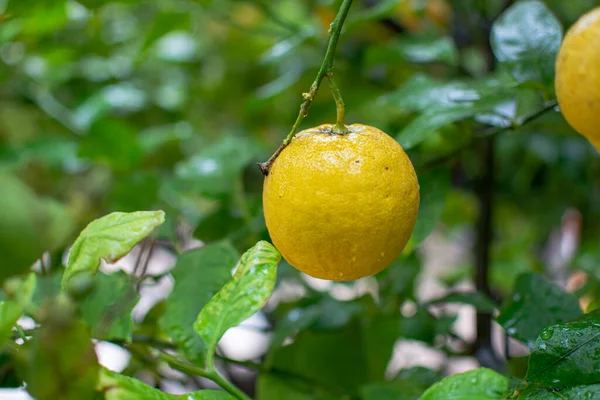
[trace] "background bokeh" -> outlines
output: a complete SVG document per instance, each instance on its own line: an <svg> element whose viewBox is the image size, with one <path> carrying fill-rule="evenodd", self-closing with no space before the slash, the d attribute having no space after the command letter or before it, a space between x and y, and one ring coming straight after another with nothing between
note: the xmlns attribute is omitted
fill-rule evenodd
<svg viewBox="0 0 600 400"><path fill-rule="evenodd" d="M556 284L582 295L589 310L596 308L599 280L600 164L597 152L568 126L554 104L553 67L538 64L533 53L526 69L505 60L494 61L489 42L490 24L508 4L500 0L355 0L342 35L335 63L335 76L347 106L347 122L373 125L398 138L415 164L421 185L422 204L417 227L405 253L382 274L347 284L324 282L305 277L283 262L279 269L277 289L265 310L225 336L221 350L226 357L260 363L266 358L289 375L264 375L257 381L265 399L287 398L298 374L351 392L361 389L365 399L379 399L371 376L392 376L408 367L425 366L443 375L479 365L469 346L475 341L475 308L496 307L512 290L516 276L529 271L545 272ZM262 177L255 164L268 158L288 133L323 58L328 29L340 2L325 0L151 0L0 0L0 268L7 270L35 262L44 253L43 267L60 274L64 253L87 222L113 211L164 209L168 219L152 241L147 240L122 261L102 267L104 272L120 269L139 274L140 259L148 256L141 301L134 308L134 334L147 334L157 327L174 281L169 272L181 252L208 244L229 242L240 254L261 239L268 240L261 205ZM433 305L429 301L473 289L474 253L480 204L477 188L492 178L482 173L483 135L495 136L493 236L490 245L490 298L460 298L461 305ZM210 384L159 370L131 357L121 348L107 343L105 363L126 371L168 391L181 392ZM592 0L545 0L565 28L599 2ZM334 122L336 106L324 84L301 127ZM233 380L249 392L254 392L257 373L251 366L223 363ZM432 131L413 142L401 139L406 127ZM299 334L294 345L276 349L272 338ZM515 130L507 128L546 106L544 114ZM493 342L498 354L504 354L503 335L498 331ZM361 348L355 344L371 334L378 346ZM509 33L536 16L525 15L513 25L506 23ZM415 125L418 118L435 121L432 126ZM422 387L437 379L424 373ZM333 347L325 358L318 356L324 347ZM513 351L526 353L515 341ZM513 372L524 367L516 361Z"/></svg>

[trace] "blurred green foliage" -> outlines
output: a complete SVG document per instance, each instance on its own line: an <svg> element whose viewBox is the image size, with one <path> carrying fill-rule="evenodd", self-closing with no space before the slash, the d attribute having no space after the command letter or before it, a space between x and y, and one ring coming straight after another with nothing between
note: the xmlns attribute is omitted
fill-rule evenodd
<svg viewBox="0 0 600 400"><path fill-rule="evenodd" d="M163 378L152 346L176 347L192 364L203 365L207 343L213 349L224 331L249 315L239 311L234 317L219 312L236 309L247 297L212 303L211 298L221 289L241 286L230 274L242 252L268 238L261 206L262 176L254 163L266 160L287 134L322 59L329 25L340 2L331 0L52 0L0 0L0 282L4 282L0 305L0 339L7 343L0 351L0 386L15 387L27 380L29 393L41 400L59 398L57 394L99 390L110 400L159 395L157 390L99 369L89 338L110 340L129 349L134 356L124 373L134 375L149 371L158 382ZM597 4L597 0L508 2L503 0L355 0L338 47L334 70L347 107L347 122L374 125L399 140L414 162L420 180L422 200L417 226L407 250L389 269L365 281L374 289L343 300L332 291L318 289L283 260L277 270L276 294L295 287L303 296L280 296L265 310L272 342L256 369L257 399L418 399L445 371L412 368L392 377L385 373L397 338L417 340L446 354L445 368L455 356L473 355L473 343L455 333L456 313L435 306L448 303L471 304L484 313L502 309L498 321L509 334L534 349L530 367L540 371L556 363L570 380L556 385L554 372L521 374L510 381L484 369L432 386L424 400L447 393L503 399L506 388L533 399L548 396L599 396L599 381L596 346L584 348L587 364L565 355L580 348L581 333L593 338L598 328L595 313L570 322L581 314L577 298L588 313L600 305L600 163L597 152L568 126L555 106L553 61L565 28ZM491 136L495 142L494 212L490 270L491 293L451 294L422 303L416 288L426 262L435 257L448 265L434 279L451 291L473 278L470 257L456 264L423 243L435 229L442 241L469 247L476 238L482 146ZM176 256L174 292L138 322L130 318L142 280L123 272L95 274L101 258L111 260L122 256L163 221L140 220L138 214L124 214L134 221L115 227L113 222L75 240L87 223L107 213L157 209L166 211L166 221L151 238ZM565 268L585 273L586 281L573 295L558 286L553 266L563 254L554 240L560 231L578 243L577 252ZM260 308L275 281L273 263L269 263L261 282L254 269L243 276L244 293L261 286L248 312ZM322 87L302 127L334 122L335 108L330 94ZM566 342L545 353L540 330L550 323ZM82 277L63 255L74 241L84 258ZM42 325L22 335L12 327L24 313ZM199 336L192 326L201 311L217 317L201 319L208 330ZM69 267L65 276L73 302L60 295L64 261ZM223 392L192 392L190 398L225 399ZM37 279L23 277L44 253ZM452 392L462 384L476 378L473 392ZM18 353L6 338L27 340ZM187 251L194 239L207 246ZM547 389L538 385L574 388Z"/></svg>

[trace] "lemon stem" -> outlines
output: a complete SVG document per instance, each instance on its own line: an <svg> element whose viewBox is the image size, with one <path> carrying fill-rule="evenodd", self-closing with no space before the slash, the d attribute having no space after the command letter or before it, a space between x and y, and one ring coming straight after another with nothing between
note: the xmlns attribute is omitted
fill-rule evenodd
<svg viewBox="0 0 600 400"><path fill-rule="evenodd" d="M273 155L265 163L257 163L263 175L267 176L274 161L285 148L292 140L296 134L302 120L308 115L308 111L316 95L323 80L327 77L331 77L336 49L343 25L348 13L353 0L343 0L336 16L329 29L329 40L325 56L315 79L308 92L302 94L304 100L301 106L296 120L291 130L283 142ZM337 122L333 132L342 134L348 131L344 124L344 105L338 88L334 83L332 87L332 92L336 101L337 117ZM330 85L332 81L330 78Z"/></svg>
<svg viewBox="0 0 600 400"><path fill-rule="evenodd" d="M336 105L336 123L333 129L333 133L343 135L349 132L344 122L345 110L345 104L342 98L341 93L333 77L333 73L329 73L327 77L330 87L331 92L334 98Z"/></svg>

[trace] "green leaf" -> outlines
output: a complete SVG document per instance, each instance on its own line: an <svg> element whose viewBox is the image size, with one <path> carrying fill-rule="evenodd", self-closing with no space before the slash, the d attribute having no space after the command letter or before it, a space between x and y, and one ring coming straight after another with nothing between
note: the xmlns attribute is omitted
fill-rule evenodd
<svg viewBox="0 0 600 400"><path fill-rule="evenodd" d="M420 398L420 400L439 400L443 399L462 400L504 400L508 387L508 379L494 371L486 368L480 368L464 373L450 376L431 386Z"/></svg>
<svg viewBox="0 0 600 400"><path fill-rule="evenodd" d="M280 318L276 322L271 336L270 345L271 349L281 346L287 337L292 337L306 329L311 328L317 330L337 329L345 326L357 315L364 311L365 307L360 301L340 301L324 295L316 304L312 303L304 307L294 307L288 311ZM267 364L271 362L269 358L264 362Z"/></svg>
<svg viewBox="0 0 600 400"><path fill-rule="evenodd" d="M441 373L421 367L414 367L409 369L403 370L391 381L370 383L361 388L362 400L418 400L425 390L443 377Z"/></svg>
<svg viewBox="0 0 600 400"><path fill-rule="evenodd" d="M379 283L379 288L380 296L400 300L409 298L414 299L415 282L421 270L421 266L419 258L414 253L407 257L401 257L397 259L386 269L377 275L377 279Z"/></svg>
<svg viewBox="0 0 600 400"><path fill-rule="evenodd" d="M122 271L118 271L109 275L98 273L95 278L93 291L84 298L80 305L82 317L92 328L92 336L97 339L122 339L130 341L132 336L133 324L131 313L139 298L132 278Z"/></svg>
<svg viewBox="0 0 600 400"><path fill-rule="evenodd" d="M473 117L484 111L489 110L489 106L483 107L475 107L471 105L458 105L453 107L438 109L431 109L421 114L410 122L399 134L396 139L404 149L410 149L416 146L425 140L439 129L454 122Z"/></svg>
<svg viewBox="0 0 600 400"><path fill-rule="evenodd" d="M175 282L173 290L167 300L165 313L160 321L160 325L164 332L170 336L189 360L200 363L204 357L205 348L201 339L192 327L199 313L209 301L231 278L231 273L240 256L234 248L226 244L218 243L189 251L180 255L175 266L171 272Z"/></svg>
<svg viewBox="0 0 600 400"><path fill-rule="evenodd" d="M561 387L596 383L600 382L600 370L598 366L600 362L600 311L596 311L575 320L550 326L544 329L536 341L531 354L526 377L528 381L551 387Z"/></svg>
<svg viewBox="0 0 600 400"><path fill-rule="evenodd" d="M317 305L312 305L312 306L301 308L294 308L288 312L281 318L277 322L271 336L270 343L271 348L279 347L284 343L285 339L297 332L303 331L316 322L321 314L321 308Z"/></svg>
<svg viewBox="0 0 600 400"><path fill-rule="evenodd" d="M23 312L22 307L17 303L13 301L6 300L0 302L0 343L9 338L13 327L21 316Z"/></svg>
<svg viewBox="0 0 600 400"><path fill-rule="evenodd" d="M596 400L600 400L600 384L593 384L595 385L577 386L557 390L554 388L541 388L532 386L532 388L524 390L521 397L518 397L518 400Z"/></svg>
<svg viewBox="0 0 600 400"><path fill-rule="evenodd" d="M441 217L445 202L446 196L451 187L451 182L450 171L447 169L440 169L436 170L428 171L418 176L421 196L417 221L411 237L412 241L416 244L420 243L428 237L435 227Z"/></svg>
<svg viewBox="0 0 600 400"><path fill-rule="evenodd" d="M100 372L97 390L103 392L105 400L175 400L179 399L184 400L234 400L235 398L226 392L217 390L203 390L178 396L165 393L146 384L140 380L117 373L103 368Z"/></svg>
<svg viewBox="0 0 600 400"><path fill-rule="evenodd" d="M480 292L473 292L463 293L455 292L433 300L429 301L428 305L453 303L468 304L474 306L479 311L490 313L494 313L498 308L495 302L491 300L488 296Z"/></svg>
<svg viewBox="0 0 600 400"><path fill-rule="evenodd" d="M22 348L19 354L21 375L27 384L27 391L38 400L54 400L59 399L72 400L89 399L93 398L94 390L98 377L99 367L88 327L83 321L74 319L73 306L63 298L59 298L43 310L48 317L43 320L40 328Z"/></svg>
<svg viewBox="0 0 600 400"><path fill-rule="evenodd" d="M525 343L532 348L537 337L546 326L579 317L582 313L577 297L565 291L544 279L540 274L526 273L517 278L514 291L502 307L501 313L497 318L497 322L501 324L509 335Z"/></svg>
<svg viewBox="0 0 600 400"><path fill-rule="evenodd" d="M73 276L80 273L95 274L100 264L101 259L111 262L116 260L130 252L133 247L164 222L164 211L140 211L139 212L127 213L116 212L103 217L92 222L83 230L71 248L65 272L63 276L62 287L66 288L69 281Z"/></svg>
<svg viewBox="0 0 600 400"><path fill-rule="evenodd" d="M492 28L490 40L494 54L499 61L510 66L513 76L520 81L535 80L551 84L554 78L554 64L562 39L562 28L560 23L544 3L536 0L518 2L506 10L495 22Z"/></svg>
<svg viewBox="0 0 600 400"><path fill-rule="evenodd" d="M280 253L269 242L261 241L243 254L233 277L206 305L199 314L194 324L194 329L202 339L206 347L206 361L208 366L212 366L212 361L218 341L228 329L237 325L261 309L271 294L275 286L277 265L281 259Z"/></svg>
<svg viewBox="0 0 600 400"><path fill-rule="evenodd" d="M6 294L7 300L0 301L0 348L3 341L9 338L13 327L17 322L31 302L36 288L37 281L35 273L30 273L26 278L19 280L15 278L5 283L4 288L4 293Z"/></svg>
<svg viewBox="0 0 600 400"><path fill-rule="evenodd" d="M298 335L292 344L276 349L270 356L272 360L272 368L286 374L290 374L329 388L354 392L369 380L369 372L366 347L369 343L363 339L361 331L357 324L339 330L318 332L305 331ZM391 358L391 346L389 355Z"/></svg>
<svg viewBox="0 0 600 400"><path fill-rule="evenodd" d="M366 62L368 66L372 66L391 65L404 62L417 63L423 63L442 62L451 65L456 65L458 58L458 53L455 45L451 38L447 37L400 37L382 46L370 46L367 51Z"/></svg>
<svg viewBox="0 0 600 400"><path fill-rule="evenodd" d="M339 391L351 393L357 393L360 387L370 381L383 380L387 366L392 356L393 347L398 338L402 336L406 327L398 316L388 317L379 316L361 321L355 320L350 323L336 329L320 330L315 329L302 331L295 338L293 343L282 347L272 348L268 356L268 365L273 370L299 377L314 384Z"/></svg>
<svg viewBox="0 0 600 400"><path fill-rule="evenodd" d="M46 251L54 251L63 244L71 230L72 220L67 214L65 208L50 200L38 198L36 194L26 185L14 176L0 172L0 187L2 187L2 196L0 196L0 252L2 256L2 268L0 268L0 283L12 276L26 273L37 259Z"/></svg>
<svg viewBox="0 0 600 400"><path fill-rule="evenodd" d="M445 81L433 78L423 74L416 74L394 92L385 96L382 100L383 104L414 112L423 112L435 108L451 108L457 106L472 105L483 98L487 98L510 89L507 84L495 76L491 76L481 80L457 80Z"/></svg>

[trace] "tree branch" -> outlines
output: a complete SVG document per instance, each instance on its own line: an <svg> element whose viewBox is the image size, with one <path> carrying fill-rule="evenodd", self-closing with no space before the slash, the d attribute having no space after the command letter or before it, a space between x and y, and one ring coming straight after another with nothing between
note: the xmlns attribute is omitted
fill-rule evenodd
<svg viewBox="0 0 600 400"><path fill-rule="evenodd" d="M303 94L304 101L301 105L299 113L295 122L291 130L283 142L273 155L266 162L258 163L259 168L263 175L267 176L273 163L286 146L290 143L297 132L301 121L308 115L308 111L315 97L324 78L333 74L333 66L336 49L343 25L348 13L353 0L343 0L339 10L330 28L329 40L325 56L315 79L310 88L309 92Z"/></svg>

